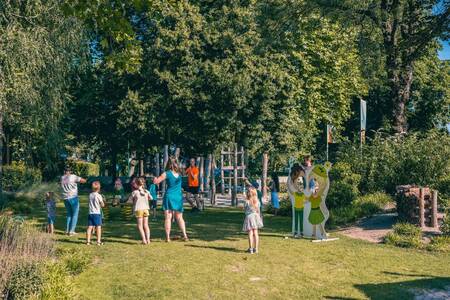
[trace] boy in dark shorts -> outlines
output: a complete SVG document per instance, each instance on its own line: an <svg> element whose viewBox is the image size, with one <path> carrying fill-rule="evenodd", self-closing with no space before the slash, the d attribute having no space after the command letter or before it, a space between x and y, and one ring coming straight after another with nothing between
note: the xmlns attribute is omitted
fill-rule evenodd
<svg viewBox="0 0 450 300"><path fill-rule="evenodd" d="M102 229L101 228L102 224L102 220L101 209L105 205L102 197L100 193L100 182L95 180L92 184L92 188L93 192L89 196L89 206L88 225L87 232L86 236L87 240L86 244L89 245L91 244L91 236L94 229L95 228L97 239L97 245L102 245L101 238Z"/></svg>

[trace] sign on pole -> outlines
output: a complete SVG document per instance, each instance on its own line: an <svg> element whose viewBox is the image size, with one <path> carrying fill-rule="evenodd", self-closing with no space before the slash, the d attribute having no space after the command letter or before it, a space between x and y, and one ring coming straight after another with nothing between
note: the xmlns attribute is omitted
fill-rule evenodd
<svg viewBox="0 0 450 300"><path fill-rule="evenodd" d="M367 108L366 101L365 101L361 99L360 102L360 140L361 144L365 143L366 121L367 119Z"/></svg>

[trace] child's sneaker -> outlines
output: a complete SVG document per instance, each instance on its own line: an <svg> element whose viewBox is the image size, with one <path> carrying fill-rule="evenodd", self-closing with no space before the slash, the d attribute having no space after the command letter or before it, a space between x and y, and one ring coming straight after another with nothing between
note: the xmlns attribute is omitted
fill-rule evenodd
<svg viewBox="0 0 450 300"><path fill-rule="evenodd" d="M254 249L252 248L248 248L246 252L250 254L253 254L254 253Z"/></svg>
<svg viewBox="0 0 450 300"><path fill-rule="evenodd" d="M258 249L254 248L253 247L253 252L254 254L258 254Z"/></svg>

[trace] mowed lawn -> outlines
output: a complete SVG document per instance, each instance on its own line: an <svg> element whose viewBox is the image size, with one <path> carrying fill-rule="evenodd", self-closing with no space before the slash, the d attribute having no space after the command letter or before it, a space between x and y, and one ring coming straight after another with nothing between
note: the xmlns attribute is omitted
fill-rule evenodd
<svg viewBox="0 0 450 300"><path fill-rule="evenodd" d="M199 214L184 213L191 242L174 241L168 244L164 242L162 211L156 222L151 222L152 243L148 247L140 244L134 221L125 222L121 221L118 209L111 209L112 220L104 224L104 246L85 246L85 231L87 220L87 198L85 194L81 198L81 210L77 237L68 237L62 234L65 222L65 214L63 203L58 203L57 238L59 247L78 247L92 258L92 262L86 270L74 278L75 289L82 299L276 299L412 299L414 294L424 289L443 289L450 286L450 254L403 249L351 239L331 233L341 239L332 242L314 243L307 240L286 238L290 225L290 218L266 215L264 219L265 227L261 233L260 253L256 255L246 254L247 236L240 232L244 213L238 209L210 208ZM43 210L38 212L40 220L44 222L45 214ZM174 234L179 234L176 224Z"/></svg>

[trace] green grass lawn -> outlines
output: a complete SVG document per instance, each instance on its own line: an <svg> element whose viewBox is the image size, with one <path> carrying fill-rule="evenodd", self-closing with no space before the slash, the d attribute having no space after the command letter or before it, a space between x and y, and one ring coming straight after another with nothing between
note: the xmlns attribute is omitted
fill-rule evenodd
<svg viewBox="0 0 450 300"><path fill-rule="evenodd" d="M104 225L104 246L86 246L84 232L87 221L87 197L83 195L77 236L69 237L62 235L65 222L63 203L58 203L57 238L59 247L78 247L93 259L91 265L74 279L76 290L81 299L227 299L235 297L253 299L367 299L411 299L417 289L440 289L450 286L450 254L410 250L369 243L340 236L338 241L322 243L313 243L307 240L284 238L290 228L290 219L285 217L264 216L265 227L261 233L260 253L256 255L246 254L247 242L246 235L240 232L244 213L235 209L210 209L200 214L184 213L188 231L192 240L188 242L174 241L170 243L164 243L162 211L157 222L151 222L152 243L148 246L141 245L133 222L121 222L118 209L112 209L112 220ZM40 219L45 222L44 210L37 212ZM176 225L174 233L179 234Z"/></svg>

